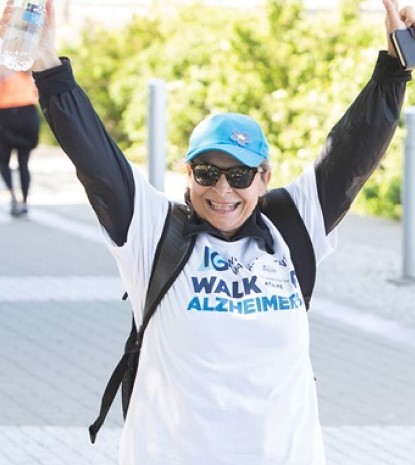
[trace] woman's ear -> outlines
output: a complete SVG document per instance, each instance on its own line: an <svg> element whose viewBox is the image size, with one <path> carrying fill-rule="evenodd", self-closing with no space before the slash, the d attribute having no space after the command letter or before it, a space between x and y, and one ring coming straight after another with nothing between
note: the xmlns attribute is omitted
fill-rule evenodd
<svg viewBox="0 0 415 465"><path fill-rule="evenodd" d="M191 169L190 164L186 164L185 166L187 177L187 185L189 188L192 173Z"/></svg>
<svg viewBox="0 0 415 465"><path fill-rule="evenodd" d="M263 189L262 188L263 192L262 191L261 196L265 195L265 194L267 191L267 187L271 179L272 174L271 170L269 170L261 174L261 177Z"/></svg>

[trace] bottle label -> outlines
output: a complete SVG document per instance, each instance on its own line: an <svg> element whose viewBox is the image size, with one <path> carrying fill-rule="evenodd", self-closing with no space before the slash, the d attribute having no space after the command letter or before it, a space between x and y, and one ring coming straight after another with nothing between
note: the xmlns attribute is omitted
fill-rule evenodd
<svg viewBox="0 0 415 465"><path fill-rule="evenodd" d="M28 3L27 5L23 16L23 20L28 23L39 25L41 25L43 21L43 13L42 8L38 5L32 3Z"/></svg>

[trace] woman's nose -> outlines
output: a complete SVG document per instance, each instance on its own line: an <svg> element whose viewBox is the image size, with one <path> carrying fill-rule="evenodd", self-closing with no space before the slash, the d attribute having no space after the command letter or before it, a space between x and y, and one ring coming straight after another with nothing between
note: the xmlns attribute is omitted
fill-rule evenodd
<svg viewBox="0 0 415 465"><path fill-rule="evenodd" d="M219 178L217 182L213 188L218 192L220 193L224 193L229 191L232 190L232 189L228 182L224 173L222 173Z"/></svg>

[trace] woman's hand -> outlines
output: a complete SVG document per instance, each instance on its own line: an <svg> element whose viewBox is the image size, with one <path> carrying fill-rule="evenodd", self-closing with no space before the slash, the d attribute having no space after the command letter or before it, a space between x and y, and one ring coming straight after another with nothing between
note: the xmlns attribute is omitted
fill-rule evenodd
<svg viewBox="0 0 415 465"><path fill-rule="evenodd" d="M13 9L12 7L13 3L13 0L8 0L4 9L3 12L2 16L0 20L0 38L3 39L4 34L11 17Z"/></svg>
<svg viewBox="0 0 415 465"><path fill-rule="evenodd" d="M34 63L32 67L32 71L40 71L61 65L61 62L56 54L55 45L55 32L56 28L55 23L55 16L53 0L46 0L46 17ZM13 13L14 4L14 0L7 0L7 2L0 20L0 37L2 38L7 28Z"/></svg>
<svg viewBox="0 0 415 465"><path fill-rule="evenodd" d="M388 54L392 56L396 57L396 53L390 39L390 34L395 31L399 29L405 29L415 25L415 9L411 6L407 6L399 10L399 4L398 0L383 0L386 12L386 17L385 22L388 41Z"/></svg>
<svg viewBox="0 0 415 465"><path fill-rule="evenodd" d="M38 49L32 69L32 71L43 71L47 69L61 65L61 62L57 55L55 45L56 25L54 4L53 0L46 0L46 14L45 21Z"/></svg>

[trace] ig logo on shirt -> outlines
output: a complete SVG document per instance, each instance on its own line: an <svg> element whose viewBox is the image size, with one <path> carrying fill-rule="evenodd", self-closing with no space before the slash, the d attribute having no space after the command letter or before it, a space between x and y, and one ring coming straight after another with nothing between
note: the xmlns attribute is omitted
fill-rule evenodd
<svg viewBox="0 0 415 465"><path fill-rule="evenodd" d="M238 270L242 268L242 264L234 257L226 260L216 251L206 246L204 251L203 259L198 271L205 271L214 270L219 272L226 271L230 269L234 274L238 274Z"/></svg>

